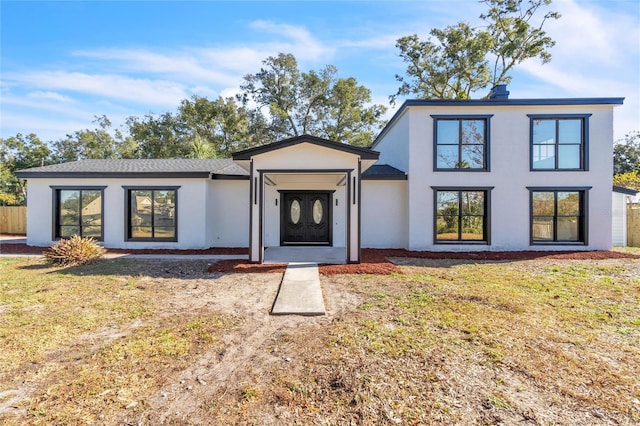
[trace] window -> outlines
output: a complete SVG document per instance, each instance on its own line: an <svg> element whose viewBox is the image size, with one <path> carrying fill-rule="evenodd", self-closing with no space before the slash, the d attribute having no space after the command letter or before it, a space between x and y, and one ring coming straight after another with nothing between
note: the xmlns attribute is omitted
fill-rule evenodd
<svg viewBox="0 0 640 426"><path fill-rule="evenodd" d="M588 115L566 115L558 116L536 115L529 115L531 123L531 170L587 170Z"/></svg>
<svg viewBox="0 0 640 426"><path fill-rule="evenodd" d="M489 171L488 158L489 120L490 116L465 116L461 117L441 116L432 116L434 120L434 171L440 171L444 170Z"/></svg>
<svg viewBox="0 0 640 426"><path fill-rule="evenodd" d="M467 188L463 189L443 188L434 188L435 202L435 243L461 242L466 243L489 243L489 208L490 202L489 197L491 188Z"/></svg>
<svg viewBox="0 0 640 426"><path fill-rule="evenodd" d="M586 189L566 188L561 189L529 188L531 202L531 244L557 243L586 244L586 203L587 193Z"/></svg>
<svg viewBox="0 0 640 426"><path fill-rule="evenodd" d="M78 235L84 237L91 237L99 240L103 240L103 191L105 187L53 187L54 224L53 239L69 238L74 235Z"/></svg>
<svg viewBox="0 0 640 426"><path fill-rule="evenodd" d="M178 187L125 187L126 197L127 221L126 240L135 240L177 241L177 219L176 215L177 193Z"/></svg>

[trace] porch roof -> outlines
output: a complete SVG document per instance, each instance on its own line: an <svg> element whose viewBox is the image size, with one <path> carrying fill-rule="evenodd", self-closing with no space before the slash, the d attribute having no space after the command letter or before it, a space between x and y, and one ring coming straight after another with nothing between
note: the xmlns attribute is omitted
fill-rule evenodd
<svg viewBox="0 0 640 426"><path fill-rule="evenodd" d="M305 134L293 137L261 146L248 149L234 153L232 157L234 161L249 160L254 156L303 143L308 143L348 153L357 155L364 160L377 160L380 153L369 148L358 147L321 138Z"/></svg>

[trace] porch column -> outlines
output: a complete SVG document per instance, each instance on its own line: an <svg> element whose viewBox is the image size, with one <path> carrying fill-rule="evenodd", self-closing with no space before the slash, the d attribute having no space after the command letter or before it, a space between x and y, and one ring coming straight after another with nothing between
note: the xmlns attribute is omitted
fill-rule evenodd
<svg viewBox="0 0 640 426"><path fill-rule="evenodd" d="M251 159L250 166L250 189L249 193L250 197L250 221L249 244L249 261L257 263L261 261L261 250L262 252L260 237L260 220L261 216L260 201L260 187L258 174L254 171L254 163Z"/></svg>
<svg viewBox="0 0 640 426"><path fill-rule="evenodd" d="M360 177L361 173L361 164L359 159L357 171L349 176L349 196L350 196L348 212L347 211L348 218L347 219L349 224L348 229L348 244L347 263L360 263L360 257L361 239L360 237L361 227L360 223L361 187Z"/></svg>

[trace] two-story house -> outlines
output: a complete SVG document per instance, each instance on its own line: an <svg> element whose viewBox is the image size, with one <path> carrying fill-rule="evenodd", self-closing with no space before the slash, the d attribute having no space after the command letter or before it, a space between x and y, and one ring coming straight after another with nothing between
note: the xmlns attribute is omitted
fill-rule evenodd
<svg viewBox="0 0 640 426"><path fill-rule="evenodd" d="M332 247L341 253L343 262L359 262L361 247L440 251L505 250L606 250L611 249L613 108L623 103L623 98L549 99L510 99L505 85L495 86L487 100L406 100L368 149L303 135L235 153L231 159L86 160L23 170L17 176L28 179L27 244L45 246L73 234L96 237L108 248L171 248L248 247L250 260L262 263L270 246Z"/></svg>

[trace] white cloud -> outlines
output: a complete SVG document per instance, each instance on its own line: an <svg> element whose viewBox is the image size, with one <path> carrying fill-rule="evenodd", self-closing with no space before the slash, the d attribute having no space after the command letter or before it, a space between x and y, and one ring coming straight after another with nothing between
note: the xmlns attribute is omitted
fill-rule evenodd
<svg viewBox="0 0 640 426"><path fill-rule="evenodd" d="M56 92L48 91L34 91L30 92L26 95L28 99L45 100L49 100L59 102L68 103L73 102L73 99L69 97Z"/></svg>
<svg viewBox="0 0 640 426"><path fill-rule="evenodd" d="M151 105L176 105L179 101L187 96L184 86L180 83L170 81L133 78L121 75L93 75L84 73L63 71L34 71L36 72L16 73L5 74L4 78L24 86L46 90L62 90L100 96Z"/></svg>
<svg viewBox="0 0 640 426"><path fill-rule="evenodd" d="M290 43L281 43L276 45L288 50L278 50L284 53L293 53L297 59L314 61L332 56L335 50L334 49L324 45L313 37L309 31L302 27L285 24L280 24L263 20L258 20L250 23L249 27L256 30L275 34L290 39Z"/></svg>
<svg viewBox="0 0 640 426"><path fill-rule="evenodd" d="M187 50L180 50L168 53L160 53L145 49L98 49L96 50L85 50L72 52L74 56L110 61L110 67L115 67L127 72L131 71L162 75L185 80L193 80L209 82L220 84L229 84L232 80L234 75L218 71L225 68L224 66L214 66L202 64L201 58L194 52Z"/></svg>

